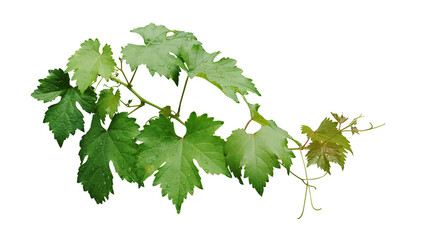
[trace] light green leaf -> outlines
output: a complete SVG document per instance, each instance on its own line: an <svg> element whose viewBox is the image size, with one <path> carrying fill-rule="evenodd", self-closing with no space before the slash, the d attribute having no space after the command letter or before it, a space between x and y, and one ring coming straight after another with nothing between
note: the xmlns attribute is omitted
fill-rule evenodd
<svg viewBox="0 0 426 240"><path fill-rule="evenodd" d="M221 52L217 52L210 54L205 51L199 43L189 48L181 48L181 56L188 67L183 68L187 71L191 79L197 76L205 79L220 89L224 94L232 99L236 102L239 102L236 93L239 93L245 95L251 92L260 96L260 94L252 82L252 80L243 76L240 68L236 67L236 60L228 58L223 58L216 62L214 61L215 57Z"/></svg>
<svg viewBox="0 0 426 240"><path fill-rule="evenodd" d="M260 106L259 104L251 104L247 102L248 105L250 110L251 119L256 122L260 124L261 125L270 125L269 121L264 118L258 111L258 110Z"/></svg>
<svg viewBox="0 0 426 240"><path fill-rule="evenodd" d="M214 121L213 118L208 118L206 114L198 116L193 112L185 124L187 130L183 138L177 136L175 132L173 123L161 114L158 119L150 120L148 125L145 126L138 138L141 142L138 159L138 167L140 172L144 173L144 180L158 170L155 176L153 185L160 185L164 197L166 194L176 207L177 211L180 212L181 206L188 193L192 195L195 187L202 189L201 179L198 173L198 169L193 162L194 158L200 167L207 173L216 174L223 174L230 177L230 173L226 167L223 150L224 141L219 137L213 135L218 128L224 123L220 121Z"/></svg>
<svg viewBox="0 0 426 240"><path fill-rule="evenodd" d="M131 182L135 182L142 186L143 184L142 177L138 175L135 169L136 165L136 160L137 146L135 137L139 134L139 127L134 118L129 118L126 113L119 113L114 116L107 130L102 127L99 116L96 113L93 117L90 130L83 136L80 145L81 149L79 155L82 163L79 169L77 181L83 185L83 189L89 192L90 196L99 204L108 199L109 193L113 193L112 180L113 176L109 167L109 162L112 161L116 171L121 178ZM87 161L83 160L87 157Z"/></svg>
<svg viewBox="0 0 426 240"><path fill-rule="evenodd" d="M113 92L113 88L108 88L110 89L105 89L100 92L99 98L97 103L96 104L96 109L102 121L104 122L107 114L108 114L111 119L113 118L114 114L118 111L118 107L120 102L120 92L117 88L117 90L115 94Z"/></svg>
<svg viewBox="0 0 426 240"><path fill-rule="evenodd" d="M273 168L281 168L278 159L281 159L288 171L292 163L290 159L295 157L292 151L288 149L287 145L289 136L287 132L279 128L272 122L270 126L262 126L260 130L253 134L247 134L244 130L240 129L235 130L230 137L228 137L225 147L226 161L235 177L239 178L241 183L242 169L244 167L244 177L248 178L250 183L261 196L262 196L264 188L269 180L269 176L273 176Z"/></svg>
<svg viewBox="0 0 426 240"><path fill-rule="evenodd" d="M116 64L112 57L112 52L110 46L106 44L103 48L102 55L99 51L100 43L98 39L93 40L89 39L82 43L80 49L75 52L75 54L70 57L67 66L66 72L75 71L72 80L77 80L77 85L80 91L83 92L93 83L97 81L97 76L99 75L103 78L108 80L114 70Z"/></svg>
<svg viewBox="0 0 426 240"><path fill-rule="evenodd" d="M143 37L145 45L128 44L122 51L123 57L130 66L133 71L141 64L145 64L153 76L157 72L160 76L164 76L168 79L172 79L177 85L178 83L180 68L183 64L179 57L181 54L179 49L182 47L186 48L199 43L194 35L191 33L180 31L172 31L161 25L150 24L144 27L137 28L131 31L138 34ZM169 37L168 34L172 34Z"/></svg>

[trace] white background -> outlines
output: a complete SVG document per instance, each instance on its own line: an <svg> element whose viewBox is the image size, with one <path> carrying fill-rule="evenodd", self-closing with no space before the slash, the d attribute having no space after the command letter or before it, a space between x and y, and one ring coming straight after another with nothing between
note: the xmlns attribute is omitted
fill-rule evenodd
<svg viewBox="0 0 426 240"><path fill-rule="evenodd" d="M0 239L290 239L425 239L425 162L424 148L425 122L426 24L425 1L341 1L95 1L74 1L66 2L56 1L7 1L2 3L0 18L1 117L0 218ZM263 97L249 96L249 101L261 103L261 112L302 142L305 138L300 133L300 125L305 124L315 128L332 111L355 117L361 113L366 116L359 122L359 128L369 127L368 121L378 124L386 122L386 126L360 135L349 136L355 155L349 157L344 171L333 164L332 175L313 183L319 190L313 191L314 205L323 209L317 213L308 204L303 219L297 220L302 208L304 185L294 177L286 175L283 169L276 170L261 198L248 184L240 185L237 180L201 173L204 190L199 189L183 203L182 212L179 216L170 201L160 195L160 187L152 187L152 178L147 180L145 188L140 189L114 176L114 193L105 204L97 205L76 181L79 159L77 154L82 131L68 139L61 150L42 120L48 105L33 99L29 96L49 69L66 67L67 60L85 39L94 38L111 45L117 59L121 47L129 43L142 43L142 39L129 30L151 23L164 24L168 28L193 32L209 52L221 50L221 56L235 58L246 76L252 78ZM183 116L187 117L193 109L226 122L217 133L225 138L235 129L243 127L248 119L247 108L227 98L218 89L201 79L190 80L184 101ZM141 95L161 105L171 104L175 110L183 84L177 89L171 81L156 76L152 79L142 67L136 79ZM157 111L146 107L133 114L141 125ZM294 160L294 171L303 176L300 158ZM309 167L311 177L321 175L316 167ZM254 123L249 131L257 130Z"/></svg>

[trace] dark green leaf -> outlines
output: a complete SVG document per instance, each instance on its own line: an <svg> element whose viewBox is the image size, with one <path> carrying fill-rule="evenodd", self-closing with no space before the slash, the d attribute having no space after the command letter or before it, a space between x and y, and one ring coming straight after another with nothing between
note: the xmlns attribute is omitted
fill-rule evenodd
<svg viewBox="0 0 426 240"><path fill-rule="evenodd" d="M108 163L112 161L116 171L121 178L131 182L135 182L142 186L143 184L142 177L137 174L136 167L136 156L137 150L136 137L139 133L139 127L134 118L129 118L126 113L119 113L114 116L107 130L102 127L99 116L96 113L93 117L90 130L83 136L80 145L81 149L79 153L82 163L79 169L77 181L83 185L83 189L89 192L90 196L99 204L108 199L109 193L113 193L112 182L112 174ZM87 155L87 161L84 160Z"/></svg>

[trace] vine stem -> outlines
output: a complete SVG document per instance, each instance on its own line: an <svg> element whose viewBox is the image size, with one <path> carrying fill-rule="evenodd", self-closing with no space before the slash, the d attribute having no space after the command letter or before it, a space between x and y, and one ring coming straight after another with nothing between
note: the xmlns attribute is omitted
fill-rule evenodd
<svg viewBox="0 0 426 240"><path fill-rule="evenodd" d="M132 82L133 82L135 76L138 69L138 67L136 67L130 80L129 85L132 86Z"/></svg>
<svg viewBox="0 0 426 240"><path fill-rule="evenodd" d="M246 130L249 125L254 119L252 117L247 123L244 128L244 132Z"/></svg>
<svg viewBox="0 0 426 240"><path fill-rule="evenodd" d="M162 110L163 108L145 99L140 95L128 84L115 77L111 76L110 79L124 86L136 96L141 102L141 103L150 105L151 106L158 109L158 110ZM171 117L177 120L177 121L183 125L185 125L183 121L177 116L175 115L171 115ZM136 109L132 111L133 113ZM139 108L138 106L137 110ZM140 106L143 104L139 105Z"/></svg>
<svg viewBox="0 0 426 240"><path fill-rule="evenodd" d="M358 132L362 132L371 130L381 127L385 125L385 123L384 123L380 125L375 127L371 127L367 129L358 130ZM352 130L344 130L342 129L343 132L349 132Z"/></svg>
<svg viewBox="0 0 426 240"><path fill-rule="evenodd" d="M184 94L186 90L187 85L189 78L189 74L186 78L184 85L184 86L181 96L179 103L178 110L176 114L177 117L179 117L180 112L183 98L184 96Z"/></svg>
<svg viewBox="0 0 426 240"><path fill-rule="evenodd" d="M306 166L302 150L300 150L300 154L301 156L304 169L306 178L306 186L305 193L304 202L301 215L297 218L300 219L302 217L305 209L306 202L307 192L309 192L310 198L310 202L313 209L317 211L321 210L321 208L318 209L314 207L312 199L312 196L310 188L308 175Z"/></svg>

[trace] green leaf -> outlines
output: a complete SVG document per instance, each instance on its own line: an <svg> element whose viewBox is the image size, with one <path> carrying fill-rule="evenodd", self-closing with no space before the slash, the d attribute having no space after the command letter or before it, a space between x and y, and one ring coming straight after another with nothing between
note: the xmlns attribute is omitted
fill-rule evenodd
<svg viewBox="0 0 426 240"><path fill-rule="evenodd" d="M181 54L179 49L182 47L186 48L199 43L194 35L191 33L180 31L172 31L161 25L150 24L144 27L137 28L131 31L138 34L143 37L145 45L128 44L122 51L123 57L130 66L133 72L140 64L145 64L153 76L157 72L160 76L164 76L168 79L172 79L177 85L179 76L180 68L183 64L179 57ZM167 34L173 34L170 36Z"/></svg>
<svg viewBox="0 0 426 240"><path fill-rule="evenodd" d="M258 110L260 106L259 104L251 104L247 102L248 107L249 106L251 118L254 121L260 124L261 125L270 125L269 121L264 118L258 111Z"/></svg>
<svg viewBox="0 0 426 240"><path fill-rule="evenodd" d="M49 76L44 79L39 80L40 84L36 90L31 95L38 100L46 102L53 101L59 96L61 97L59 102L48 107L43 122L49 124L49 128L52 132L60 147L62 146L64 141L68 138L70 134L74 135L77 129L84 131L84 124L83 115L77 107L76 102L88 113L93 113L97 96L92 87L90 88L82 94L78 89L71 87L70 82L69 75L61 69L49 70Z"/></svg>
<svg viewBox="0 0 426 240"><path fill-rule="evenodd" d="M159 113L160 114L164 115L167 119L168 118L172 115L172 111L170 106L166 106L160 110Z"/></svg>
<svg viewBox="0 0 426 240"><path fill-rule="evenodd" d="M306 136L309 137L310 137L313 132L313 131L309 126L303 125L302 125L301 129L301 133L304 134L308 135Z"/></svg>
<svg viewBox="0 0 426 240"><path fill-rule="evenodd" d="M70 82L69 75L61 69L55 69L53 70L49 70L49 76L43 79L39 80L40 84L36 90L30 95L38 100L45 102L49 102L55 100L58 96L62 96L64 92L73 87L68 83Z"/></svg>
<svg viewBox="0 0 426 240"><path fill-rule="evenodd" d="M98 39L93 40L89 39L82 43L80 49L75 52L75 54L70 57L67 66L66 72L75 71L72 80L77 80L77 85L80 91L83 92L93 83L97 81L97 76L99 75L103 78L108 80L114 70L116 64L112 57L112 52L110 46L106 44L102 50L102 55L99 51L100 43Z"/></svg>
<svg viewBox="0 0 426 240"><path fill-rule="evenodd" d="M250 183L261 196L262 196L264 188L269 180L269 176L273 176L273 168L281 168L278 159L281 159L288 172L292 163L291 158L295 157L292 151L288 149L287 144L290 137L287 132L277 127L272 121L270 126L262 126L260 130L253 134L248 134L242 129L235 130L230 137L228 137L225 148L226 161L235 177L241 180L242 173L241 172L244 167L244 177L248 178Z"/></svg>
<svg viewBox="0 0 426 240"><path fill-rule="evenodd" d="M329 142L322 143L318 141L314 141L308 145L307 149L309 149L307 155L308 166L315 164L321 169L325 171L330 174L330 161L338 164L344 169L345 160L347 151L341 146L333 142L327 141Z"/></svg>
<svg viewBox="0 0 426 240"><path fill-rule="evenodd" d="M181 48L181 56L187 66L186 70L191 79L197 76L205 79L220 89L224 94L232 99L236 102L239 102L236 94L237 92L243 95L247 95L249 91L260 96L260 94L252 82L252 80L243 76L241 69L235 66L236 62L234 59L227 58L223 58L216 62L214 61L215 57L221 52L207 53L199 43L189 48Z"/></svg>
<svg viewBox="0 0 426 240"><path fill-rule="evenodd" d="M153 184L161 187L163 196L167 195L176 207L178 213L180 212L181 206L188 193L192 195L195 187L202 189L201 179L198 173L198 169L193 162L194 158L200 167L207 173L214 174L223 174L230 177L230 174L226 166L223 151L224 140L217 136L213 135L218 128L224 124L220 121L214 121L213 118L208 118L206 114L198 116L193 112L185 123L186 129L186 135L182 138L176 135L173 123L161 114L158 119L150 120L148 125L145 126L138 138L141 142L138 159L138 168L140 172L144 174L143 180L157 171Z"/></svg>
<svg viewBox="0 0 426 240"><path fill-rule="evenodd" d="M118 107L120 102L120 92L117 88L117 90L115 94L113 92L113 88L108 88L110 89L105 89L101 91L99 97L98 101L96 105L96 109L102 121L104 122L107 114L108 114L111 119L113 118L114 114L118 111Z"/></svg>
<svg viewBox="0 0 426 240"><path fill-rule="evenodd" d="M135 123L135 119L127 117L127 113L119 113L114 116L107 130L102 127L100 118L96 113L93 117L90 130L83 136L80 145L81 149L79 155L82 162L79 169L77 181L83 185L83 189L89 192L90 196L99 204L108 199L109 193L113 193L112 180L113 176L109 167L109 162L112 161L115 169L121 179L125 179L130 182L135 182L142 186L143 182L141 176L137 176L136 165L136 156L137 150L136 137L139 133L139 125ZM84 160L87 155L87 161Z"/></svg>

